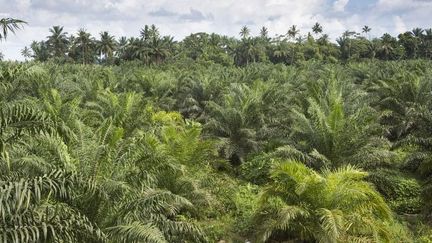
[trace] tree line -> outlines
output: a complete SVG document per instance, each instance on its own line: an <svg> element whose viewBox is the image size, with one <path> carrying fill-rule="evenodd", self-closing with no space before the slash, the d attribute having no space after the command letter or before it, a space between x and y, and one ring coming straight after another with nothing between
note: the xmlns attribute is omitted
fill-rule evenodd
<svg viewBox="0 0 432 243"><path fill-rule="evenodd" d="M58 62L81 63L85 64L96 63L118 64L124 61L136 60L148 64L156 64L183 59L191 59L195 61L213 62L225 65L233 65L242 66L256 62L293 64L309 60L321 60L332 63L339 62L356 61L368 59L390 60L413 59L432 59L432 29L415 28L395 37L385 34L378 38L370 39L369 34L372 29L368 26L364 26L360 33L353 31L346 31L334 42L330 41L329 36L323 32L323 27L317 22L307 34L302 34L296 25L291 26L286 34L269 37L267 27L261 27L259 36L251 36L250 29L246 26L242 27L239 33L239 39L218 34L198 33L191 34L180 41L175 41L173 37L161 35L156 25L146 26L140 31L140 37L125 37L117 38L106 31L101 32L98 37L94 37L84 29L80 29L76 34L70 34L64 31L62 26L53 26L50 30L46 40L33 42L30 46L23 49L21 54L26 58L32 58L39 61L55 60Z"/></svg>

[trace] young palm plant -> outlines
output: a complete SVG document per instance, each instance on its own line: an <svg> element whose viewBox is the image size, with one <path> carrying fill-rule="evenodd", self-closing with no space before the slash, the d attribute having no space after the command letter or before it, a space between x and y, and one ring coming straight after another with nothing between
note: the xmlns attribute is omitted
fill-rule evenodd
<svg viewBox="0 0 432 243"><path fill-rule="evenodd" d="M344 166L334 170L325 170L321 173L317 173L300 162L291 160L276 165L271 172L271 181L265 189L261 199L261 207L256 216L260 226L257 242L265 242L271 239L280 241L286 240L332 242L393 242L406 240L403 229L395 222L390 209L378 192L374 190L373 186L365 181L367 173L352 166Z"/></svg>

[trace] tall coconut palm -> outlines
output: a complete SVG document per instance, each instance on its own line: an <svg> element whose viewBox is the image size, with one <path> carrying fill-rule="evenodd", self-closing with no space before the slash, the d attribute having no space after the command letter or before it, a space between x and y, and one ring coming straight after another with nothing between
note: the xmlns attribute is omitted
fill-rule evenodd
<svg viewBox="0 0 432 243"><path fill-rule="evenodd" d="M378 49L379 52L382 56L384 60L390 60L397 44L397 42L395 38L390 35L391 34L385 33L381 38L381 44ZM414 56L416 52L416 48L414 48Z"/></svg>
<svg viewBox="0 0 432 243"><path fill-rule="evenodd" d="M128 39L128 43L126 49L126 53L127 53L126 57L134 59L138 59L144 61L142 62L149 63L150 61L150 57L149 48L146 44L146 42L140 39L132 37Z"/></svg>
<svg viewBox="0 0 432 243"><path fill-rule="evenodd" d="M33 58L38 61L46 61L50 57L48 45L43 41L39 42L33 41L30 46L31 49L33 53Z"/></svg>
<svg viewBox="0 0 432 243"><path fill-rule="evenodd" d="M250 33L250 30L246 25L242 27L239 33L241 38L243 39L247 39L245 38L249 37Z"/></svg>
<svg viewBox="0 0 432 243"><path fill-rule="evenodd" d="M362 29L362 31L365 35L369 35L367 34L372 30L369 26L365 25Z"/></svg>
<svg viewBox="0 0 432 243"><path fill-rule="evenodd" d="M127 49L128 44L128 40L127 37L123 36L119 38L117 42L118 44L117 53L116 51L116 56L120 57L121 58L128 59L125 56Z"/></svg>
<svg viewBox="0 0 432 243"><path fill-rule="evenodd" d="M0 41L4 39L5 40L7 39L9 32L13 33L14 34L16 30L18 30L22 28L27 22L24 21L19 19L9 18L4 18L0 19Z"/></svg>
<svg viewBox="0 0 432 243"><path fill-rule="evenodd" d="M78 55L81 59L82 63L85 64L93 61L93 53L94 41L90 33L86 32L86 30L81 28L78 32L76 37L74 41L75 42L74 44L79 53L78 54Z"/></svg>
<svg viewBox="0 0 432 243"><path fill-rule="evenodd" d="M96 50L101 57L102 57L102 55L106 57L104 58L111 58L116 50L117 46L117 43L114 36L111 35L106 31L100 33L100 39L97 43L96 46Z"/></svg>
<svg viewBox="0 0 432 243"><path fill-rule="evenodd" d="M25 59L26 61L27 59L32 57L31 49L30 48L26 46L27 47L25 47L21 50L21 54Z"/></svg>
<svg viewBox="0 0 432 243"><path fill-rule="evenodd" d="M260 30L260 37L265 40L269 39L268 38L268 33L269 35L268 30L264 25Z"/></svg>
<svg viewBox="0 0 432 243"><path fill-rule="evenodd" d="M47 43L53 56L57 57L61 57L64 56L68 48L69 41L67 35L68 33L63 31L64 26L54 26L48 30L52 34L46 38L48 38Z"/></svg>
<svg viewBox="0 0 432 243"><path fill-rule="evenodd" d="M290 50L290 46L288 42L284 41L278 43L274 46L273 47L273 55L276 60L280 60L282 62L286 62L286 60L290 55L291 51Z"/></svg>
<svg viewBox="0 0 432 243"><path fill-rule="evenodd" d="M296 28L298 27L296 25L292 25L289 30L288 29L287 36L291 39L295 39L298 34L299 34L300 30Z"/></svg>
<svg viewBox="0 0 432 243"><path fill-rule="evenodd" d="M258 38L251 38L247 39L244 39L240 42L235 51L235 55L234 58L239 65L247 65L251 62L256 62L260 60L265 54L265 48Z"/></svg>
<svg viewBox="0 0 432 243"><path fill-rule="evenodd" d="M317 21L317 24L316 22L312 28L313 33L315 33L317 35L321 33L322 33L323 29L321 25L321 23L320 25Z"/></svg>
<svg viewBox="0 0 432 243"><path fill-rule="evenodd" d="M167 37L161 38L153 37L149 43L148 44L148 50L149 54L153 60L153 62L157 64L161 64L171 53L170 45L171 45L173 41L173 37Z"/></svg>
<svg viewBox="0 0 432 243"><path fill-rule="evenodd" d="M423 53L425 57L430 59L432 56L432 28L430 28L425 30L425 34L423 35L424 43L423 49Z"/></svg>

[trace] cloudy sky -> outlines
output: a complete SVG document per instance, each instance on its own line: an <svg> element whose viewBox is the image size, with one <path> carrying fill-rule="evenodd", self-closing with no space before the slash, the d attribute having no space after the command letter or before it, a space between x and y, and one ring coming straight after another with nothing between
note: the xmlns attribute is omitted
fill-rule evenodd
<svg viewBox="0 0 432 243"><path fill-rule="evenodd" d="M29 45L32 40L42 40L49 34L48 29L54 25L62 25L68 33L74 33L80 28L85 28L94 35L106 30L117 36L137 36L141 28L146 24L157 24L162 34L171 34L178 40L193 32L214 32L228 35L237 36L241 26L246 25L250 27L253 34L257 34L260 28L266 25L271 35L286 33L290 25L295 24L306 34L315 22L320 22L324 26L324 31L334 39L346 30L361 31L361 26L368 25L372 28L372 36L378 36L385 32L394 34L417 27L428 28L432 27L432 22L430 16L432 12L432 0L156 0L16 0L0 0L0 18L7 17L19 18L28 21L29 25L22 31L17 32L17 36L12 36L5 42L0 42L0 51L5 55L6 59L22 59L20 51L24 46Z"/></svg>

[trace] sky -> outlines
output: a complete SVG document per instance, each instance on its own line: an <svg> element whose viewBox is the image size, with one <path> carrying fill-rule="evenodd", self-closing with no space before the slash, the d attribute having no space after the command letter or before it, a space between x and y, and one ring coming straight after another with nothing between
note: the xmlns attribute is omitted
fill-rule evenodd
<svg viewBox="0 0 432 243"><path fill-rule="evenodd" d="M252 34L258 34L261 27L266 25L271 36L278 34L285 34L291 25L297 25L300 29L302 34L307 34L315 22L321 23L325 32L333 39L339 36L346 30L361 32L361 28L365 25L372 27L371 36L380 36L384 33L389 33L393 35L409 30L415 27L431 28L432 0L156 0L15 0L0 0L0 18L10 17L22 19L30 23L22 30L17 32L16 36L11 36L5 41L0 42L0 52L4 53L5 59L18 60L24 60L19 52L33 40L44 40L49 34L49 28L55 25L64 26L64 30L70 34L76 33L78 29L84 28L98 38L100 31L108 31L118 37L123 36L138 36L140 29L146 25L155 24L163 35L171 35L180 40L191 33L200 32L212 32L232 36L237 36L242 26L247 25L251 30Z"/></svg>

